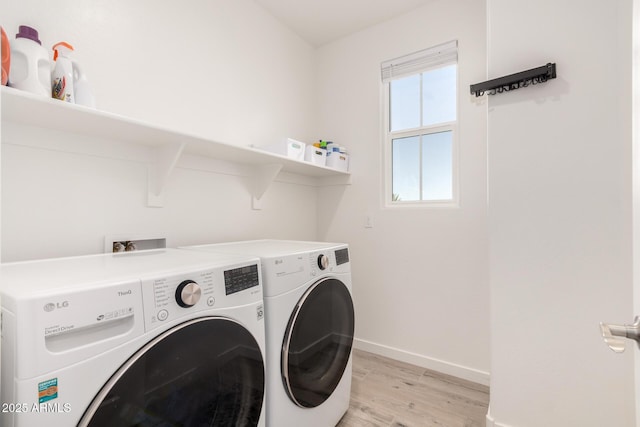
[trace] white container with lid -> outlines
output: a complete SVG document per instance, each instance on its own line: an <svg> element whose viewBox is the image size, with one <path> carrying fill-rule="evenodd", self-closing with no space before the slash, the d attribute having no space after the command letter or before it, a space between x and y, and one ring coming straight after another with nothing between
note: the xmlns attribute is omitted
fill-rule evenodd
<svg viewBox="0 0 640 427"><path fill-rule="evenodd" d="M51 67L48 52L41 44L36 30L23 24L16 35L16 39L10 42L11 54L11 66L9 76L9 86L22 90L49 97L51 96Z"/></svg>
<svg viewBox="0 0 640 427"><path fill-rule="evenodd" d="M349 155L334 151L332 155L328 156L326 162L326 166L344 172L349 172Z"/></svg>
<svg viewBox="0 0 640 427"><path fill-rule="evenodd" d="M268 151L291 158L300 161L304 160L305 150L306 144L302 142L289 138L283 140L276 143L258 147L257 148Z"/></svg>
<svg viewBox="0 0 640 427"><path fill-rule="evenodd" d="M324 149L316 147L311 145L307 145L305 151L305 155L304 160L311 163L318 165L325 166L326 164L326 159L327 151Z"/></svg>

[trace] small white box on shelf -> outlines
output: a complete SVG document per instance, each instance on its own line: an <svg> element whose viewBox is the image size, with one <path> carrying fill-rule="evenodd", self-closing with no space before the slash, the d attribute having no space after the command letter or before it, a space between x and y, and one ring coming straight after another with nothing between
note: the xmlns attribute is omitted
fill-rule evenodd
<svg viewBox="0 0 640 427"><path fill-rule="evenodd" d="M307 145L305 151L305 155L304 160L313 164L324 166L326 165L326 161L327 151L323 149L310 145Z"/></svg>
<svg viewBox="0 0 640 427"><path fill-rule="evenodd" d="M347 172L349 171L349 156L348 154L336 152L335 151L328 155L326 161L326 166L340 171Z"/></svg>
<svg viewBox="0 0 640 427"><path fill-rule="evenodd" d="M304 159L305 151L305 143L289 138L287 138L277 143L256 147L263 150L271 152L285 156L293 159L302 161Z"/></svg>

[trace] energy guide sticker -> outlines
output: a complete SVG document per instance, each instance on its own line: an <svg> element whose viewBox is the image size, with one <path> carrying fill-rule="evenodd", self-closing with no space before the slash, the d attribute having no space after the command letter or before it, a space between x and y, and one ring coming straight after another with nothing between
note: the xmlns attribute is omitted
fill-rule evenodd
<svg viewBox="0 0 640 427"><path fill-rule="evenodd" d="M43 403L54 399L58 397L58 379L54 378L40 383L38 385L38 389L39 403Z"/></svg>

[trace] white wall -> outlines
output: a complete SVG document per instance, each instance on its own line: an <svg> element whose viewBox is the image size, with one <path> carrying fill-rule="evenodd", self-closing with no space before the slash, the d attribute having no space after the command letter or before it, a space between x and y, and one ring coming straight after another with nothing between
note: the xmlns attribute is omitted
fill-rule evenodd
<svg viewBox="0 0 640 427"><path fill-rule="evenodd" d="M491 308L491 421L497 426L634 426L633 350L621 355L612 353L600 338L598 322L627 323L633 321L632 270L630 97L631 89L631 1L570 0L561 1L488 0L488 78L495 78L555 61L559 77L544 84L490 97L488 118L489 164L489 211Z"/></svg>
<svg viewBox="0 0 640 427"><path fill-rule="evenodd" d="M357 346L481 382L488 382L489 360L489 302L486 215L486 107L469 96L469 85L484 80L486 74L485 25L485 4L476 0L456 1L437 1L403 16L322 47L318 51L319 136L348 147L352 157L353 184L348 187L322 188L319 200L319 238L326 240L348 241L352 247ZM455 209L383 209L382 204L382 132L380 62L448 41L459 40L459 85L460 207ZM366 214L372 216L374 228L364 228Z"/></svg>
<svg viewBox="0 0 640 427"><path fill-rule="evenodd" d="M63 39L76 46L76 55L94 87L99 109L181 131L239 145L265 144L286 136L304 140L313 139L312 128L315 101L314 50L251 0L191 0L188 6L175 2L104 0L47 2L42 0L0 0L1 23L12 40L20 24L36 27L46 48ZM72 136L48 133L35 129L13 132L3 129L2 178L2 261L102 252L104 235L127 233L167 235L169 245L247 238L271 237L316 239L316 188L310 180L280 177L264 197L263 211L251 211L251 198L246 189L247 171L221 163L185 157L169 181L164 209L146 208L148 152L113 141L112 152L106 155L90 148L94 141L83 141L89 148L66 154L64 140Z"/></svg>
<svg viewBox="0 0 640 427"><path fill-rule="evenodd" d="M74 58L82 65L95 89L99 109L228 142L241 144L260 143L283 135L308 139L311 124L314 88L312 83L313 49L281 24L253 1L191 0L187 7L173 2L110 0L92 0L80 2L67 0L54 3L41 0L1 0L2 24L12 40L20 24L31 25L39 31L43 46L50 50L54 43L64 40L75 46Z"/></svg>
<svg viewBox="0 0 640 427"><path fill-rule="evenodd" d="M632 49L633 53L632 58L632 146L633 192L633 260L634 264L633 277L634 284L633 299L634 315L640 314L640 251L635 249L640 247L640 124L640 11L640 0L633 0ZM636 351L634 355L634 363L635 373L634 377L636 398L635 414L636 418L636 426L640 425L640 389L640 352Z"/></svg>

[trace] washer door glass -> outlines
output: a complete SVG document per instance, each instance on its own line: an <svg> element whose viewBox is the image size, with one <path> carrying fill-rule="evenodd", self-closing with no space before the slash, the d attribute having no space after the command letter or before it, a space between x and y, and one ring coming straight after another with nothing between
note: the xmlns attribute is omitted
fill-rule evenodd
<svg viewBox="0 0 640 427"><path fill-rule="evenodd" d="M334 391L341 379L348 363L352 347L354 330L354 310L351 295L344 283L336 279L328 278L315 283L302 297L292 313L285 334L281 361L282 365L283 381L288 394L294 403L302 407L315 407L323 403Z"/></svg>
<svg viewBox="0 0 640 427"><path fill-rule="evenodd" d="M96 397L80 422L78 426L100 427L139 426L256 426L260 417L264 398L264 364L259 346L253 337L243 326L229 319L210 317L204 317L180 324L155 338L128 360L111 378Z"/></svg>

